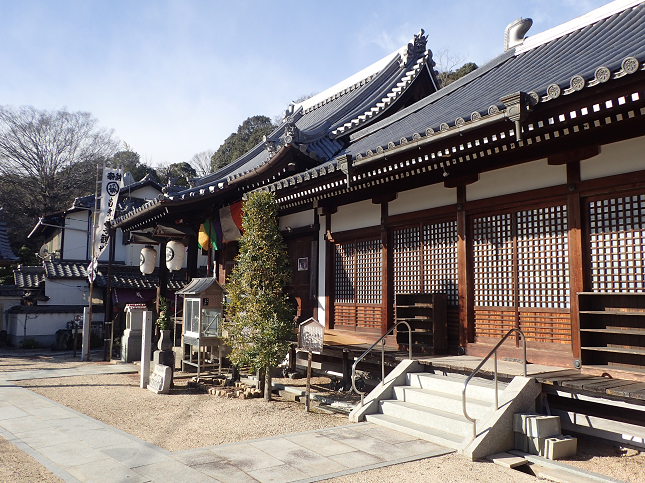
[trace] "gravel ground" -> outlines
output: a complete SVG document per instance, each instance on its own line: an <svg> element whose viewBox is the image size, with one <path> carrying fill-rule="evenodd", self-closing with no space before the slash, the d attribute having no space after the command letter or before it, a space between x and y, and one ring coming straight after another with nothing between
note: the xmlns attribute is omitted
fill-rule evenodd
<svg viewBox="0 0 645 483"><path fill-rule="evenodd" d="M138 387L138 375L116 374L21 381L16 383L62 404L168 450L175 451L348 424L346 416L318 413L305 413L302 404L294 403L279 398L268 404L261 399L226 399L201 393L187 386L187 379L175 379L176 385L169 395L157 395ZM448 482L472 481L493 483L535 481L534 477L502 468L487 462L471 462L458 455L452 454L444 456L387 467L328 480L335 482L359 482L363 483L393 481L404 483L415 483L419 481ZM564 462L589 471L600 473L629 482L645 482L645 454L579 439L579 451L575 458ZM0 437L0 482L21 482L41 481L57 483L61 481L24 453ZM46 355L19 358L0 352L0 371L72 367L85 364L67 357L53 357ZM326 391L327 378L313 378L312 389L340 399L352 399L351 395ZM306 380L275 380L296 386L304 385Z"/></svg>
<svg viewBox="0 0 645 483"><path fill-rule="evenodd" d="M53 474L31 457L0 436L0 483L32 483L36 482L43 483L65 483L61 479Z"/></svg>

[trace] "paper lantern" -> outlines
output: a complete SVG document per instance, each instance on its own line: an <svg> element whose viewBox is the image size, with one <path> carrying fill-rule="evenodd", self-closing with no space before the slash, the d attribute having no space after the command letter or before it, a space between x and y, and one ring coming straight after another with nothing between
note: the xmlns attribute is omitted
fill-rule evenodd
<svg viewBox="0 0 645 483"><path fill-rule="evenodd" d="M166 265L169 271L176 271L181 269L183 264L185 253L185 245L178 241L173 240L167 243L166 252Z"/></svg>
<svg viewBox="0 0 645 483"><path fill-rule="evenodd" d="M151 246L146 246L141 250L140 257L140 271L144 274L152 274L156 265L157 255L156 250Z"/></svg>

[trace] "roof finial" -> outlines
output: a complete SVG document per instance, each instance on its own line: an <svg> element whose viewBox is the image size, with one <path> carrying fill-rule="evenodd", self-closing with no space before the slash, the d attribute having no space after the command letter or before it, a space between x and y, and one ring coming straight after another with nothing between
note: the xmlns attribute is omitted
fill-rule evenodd
<svg viewBox="0 0 645 483"><path fill-rule="evenodd" d="M414 35L413 39L408 44L403 50L400 63L402 67L406 66L409 60L411 60L416 57L425 53L426 49L427 40L428 36L423 34L425 33L424 29L421 29L418 34Z"/></svg>
<svg viewBox="0 0 645 483"><path fill-rule="evenodd" d="M505 30L504 45L504 52L514 47L523 43L525 34L526 34L532 25L532 19L528 18L524 19L520 18L508 25Z"/></svg>

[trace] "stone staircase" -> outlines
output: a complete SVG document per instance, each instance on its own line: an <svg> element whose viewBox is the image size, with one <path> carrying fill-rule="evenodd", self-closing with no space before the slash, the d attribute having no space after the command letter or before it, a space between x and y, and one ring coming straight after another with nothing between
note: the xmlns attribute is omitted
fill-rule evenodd
<svg viewBox="0 0 645 483"><path fill-rule="evenodd" d="M403 432L444 446L456 449L462 448L472 440L473 430L472 422L464 417L462 407L462 389L466 377L459 374L448 374L421 372L413 372L405 374L405 385L393 387L393 399L378 400L378 413L366 414L365 419L370 422ZM468 384L467 395L467 410L469 415L479 421L491 415L494 411L495 390L494 381L474 377ZM508 384L499 382L500 395Z"/></svg>

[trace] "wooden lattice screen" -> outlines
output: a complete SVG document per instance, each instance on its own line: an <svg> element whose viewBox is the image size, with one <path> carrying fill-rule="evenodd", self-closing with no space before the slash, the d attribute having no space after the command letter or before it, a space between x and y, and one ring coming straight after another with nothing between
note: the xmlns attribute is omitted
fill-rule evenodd
<svg viewBox="0 0 645 483"><path fill-rule="evenodd" d="M566 204L476 218L472 219L475 317L475 332L477 337L500 338L509 328L520 327L530 341L567 344L571 342L570 308L569 301L569 270L567 236L567 215Z"/></svg>
<svg viewBox="0 0 645 483"><path fill-rule="evenodd" d="M381 249L382 245L380 239L369 239L336 244L335 259L334 302L334 328L350 330L380 330L382 318L382 261Z"/></svg>
<svg viewBox="0 0 645 483"><path fill-rule="evenodd" d="M591 267L591 287L593 292L644 292L645 262L645 194L590 201L588 205Z"/></svg>
<svg viewBox="0 0 645 483"><path fill-rule="evenodd" d="M458 301L457 242L457 224L455 220L431 224L425 224L393 230L393 285L395 294L406 293L445 293L447 297L448 335L449 345L455 349L459 344Z"/></svg>

